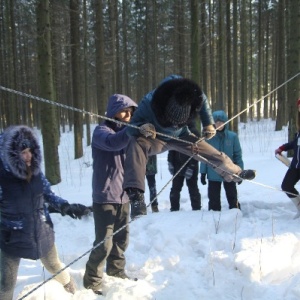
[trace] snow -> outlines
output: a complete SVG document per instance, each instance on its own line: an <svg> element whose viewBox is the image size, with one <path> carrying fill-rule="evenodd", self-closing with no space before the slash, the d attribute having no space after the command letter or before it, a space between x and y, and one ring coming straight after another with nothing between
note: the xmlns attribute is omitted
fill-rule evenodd
<svg viewBox="0 0 300 300"><path fill-rule="evenodd" d="M123 300L170 299L175 300L190 299L236 299L251 300L255 299L288 300L300 299L300 219L293 220L296 209L288 198L281 190L281 183L287 169L274 155L274 150L288 139L287 127L275 132L275 123L270 120L241 124L239 135L243 151L245 168L257 169L257 177L252 181L244 181L238 188L241 211L237 209L229 210L223 188L222 189L222 212L208 211L207 186L199 185L202 197L202 211L192 211L186 185L181 194L181 210L177 212L170 212L169 194L170 184L163 188L170 179L166 161L167 153L159 154L158 159L157 189L161 192L158 197L160 213L153 214L148 206L148 215L130 222L130 243L126 253L126 272L131 276L137 277L139 281L122 280L104 275L104 296L98 296L89 290L83 289L82 280L86 264L94 239L94 228L92 215L77 221L59 214L52 214L56 236L56 244L62 261L67 265L78 287L78 291L73 295L66 293L61 285L53 279L42 285L51 276L42 266L40 261L22 260L20 265L14 299L19 299L29 293L24 299L39 300L66 299L89 300L94 299ZM62 182L52 188L56 193L71 202L92 205L91 194L92 159L90 146L84 148L84 157L73 160L73 133L64 133L61 140L60 151ZM149 194L146 188L146 200L149 204ZM39 285L37 290L30 292Z"/></svg>

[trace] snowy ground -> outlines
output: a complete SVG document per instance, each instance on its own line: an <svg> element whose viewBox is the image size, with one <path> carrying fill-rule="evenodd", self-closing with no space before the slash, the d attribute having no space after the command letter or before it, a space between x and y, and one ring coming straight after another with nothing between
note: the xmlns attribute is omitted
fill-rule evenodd
<svg viewBox="0 0 300 300"><path fill-rule="evenodd" d="M292 203L280 189L281 183L287 168L274 157L274 150L288 139L286 128L279 132L274 131L275 125L273 121L265 120L240 126L240 139L243 151L245 168L257 169L257 178L251 182L243 182L238 188L242 210L229 210L223 191L222 212L212 212L207 210L207 186L199 185L202 196L202 211L192 211L186 186L182 191L181 208L179 212L169 212L169 184L158 197L160 212L154 215L148 207L148 215L130 223L130 244L126 253L127 263L126 270L128 274L140 278L137 282L117 279L104 275L104 296L97 296L82 287L82 278L88 256L94 240L93 218L91 216L81 220L76 220L56 214L52 215L56 233L56 244L62 260L66 265L83 256L69 268L78 286L78 290L74 296L65 292L62 286L55 281L51 280L23 299L44 300L68 299L87 300L87 299L130 300L155 299L159 300L206 299L241 299L245 300L262 299L278 300L285 299L291 300L300 299L300 219L293 220L296 210ZM73 133L62 134L60 150L61 158L62 183L52 188L56 193L72 202L79 202L87 205L91 205L91 179L92 169L91 148L87 147L83 158L73 161ZM19 299L51 276L42 267L40 261L22 260L14 299ZM158 157L157 187L159 192L171 177L167 169L166 152ZM149 196L147 189L146 198L148 204Z"/></svg>

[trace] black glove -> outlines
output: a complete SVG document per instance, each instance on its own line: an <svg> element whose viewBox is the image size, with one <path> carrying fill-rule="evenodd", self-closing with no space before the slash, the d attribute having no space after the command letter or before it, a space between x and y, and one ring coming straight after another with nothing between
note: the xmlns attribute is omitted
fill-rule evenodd
<svg viewBox="0 0 300 300"><path fill-rule="evenodd" d="M184 177L188 180L192 177L193 173L193 170L191 168L187 168L185 172Z"/></svg>
<svg viewBox="0 0 300 300"><path fill-rule="evenodd" d="M237 184L239 185L244 181L242 180L240 181L238 181Z"/></svg>
<svg viewBox="0 0 300 300"><path fill-rule="evenodd" d="M201 181L202 185L206 185L207 181L206 183L206 175L207 174L203 173L201 175Z"/></svg>
<svg viewBox="0 0 300 300"><path fill-rule="evenodd" d="M143 215L147 215L147 209L144 198L144 194L141 190L134 188L128 188L126 191L128 195L130 201L131 209L131 218L134 219L139 216Z"/></svg>
<svg viewBox="0 0 300 300"><path fill-rule="evenodd" d="M171 175L174 175L174 165L170 162L168 162L168 169Z"/></svg>
<svg viewBox="0 0 300 300"><path fill-rule="evenodd" d="M63 204L61 207L61 213L63 216L68 215L72 218L75 219L81 219L82 216L87 215L92 211L91 207L87 207L81 204L72 204L66 203L68 204Z"/></svg>

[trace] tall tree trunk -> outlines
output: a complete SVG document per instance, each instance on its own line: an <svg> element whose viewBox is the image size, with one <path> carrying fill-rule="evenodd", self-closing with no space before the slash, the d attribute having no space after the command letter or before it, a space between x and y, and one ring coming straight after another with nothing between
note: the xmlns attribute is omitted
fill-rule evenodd
<svg viewBox="0 0 300 300"><path fill-rule="evenodd" d="M87 112L91 112L91 100L89 96L90 95L88 87L88 60L87 56L88 50L87 51L88 41L88 26L87 21L88 23L87 16L87 0L83 0L83 57L84 79L84 97L85 109ZM86 127L86 145L89 146L91 145L91 128L90 124L91 122L91 118L89 114L85 114L84 118Z"/></svg>
<svg viewBox="0 0 300 300"><path fill-rule="evenodd" d="M300 65L300 2L296 0L290 0L288 7L289 19L288 38L287 42L288 46L287 49L288 53L287 58L287 79L291 78L297 74L299 75ZM292 140L296 131L300 129L300 124L297 124L296 117L297 113L295 113L296 109L296 102L300 97L300 77L298 76L288 84L287 95L288 101L289 123L289 140Z"/></svg>
<svg viewBox="0 0 300 300"><path fill-rule="evenodd" d="M233 33L232 34L232 45L233 59L232 57L233 63L233 104L234 102L233 109L233 115L237 115L239 111L239 107L238 78L239 78L238 73L238 55L236 55L238 52L238 19L237 4L237 0L233 0L232 7L233 12L232 29ZM232 130L236 132L238 131L238 118L235 118L233 122Z"/></svg>
<svg viewBox="0 0 300 300"><path fill-rule="evenodd" d="M79 0L70 0L70 31L71 53L72 81L73 101L74 107L82 110L83 108L82 93L81 82L80 53L80 31L79 33L80 21ZM82 113L74 112L74 154L75 159L79 158L83 156L83 147L82 143L83 133L83 124Z"/></svg>
<svg viewBox="0 0 300 300"><path fill-rule="evenodd" d="M200 82L200 78L199 49L199 24L198 26L199 19L199 15L198 0L191 0L190 2L191 16L191 67L192 79L199 84Z"/></svg>
<svg viewBox="0 0 300 300"><path fill-rule="evenodd" d="M248 93L247 95L248 88L247 90L248 74L247 69L248 65L247 46L247 23L246 4L246 0L241 0L241 13L240 17L241 35L240 45L241 43L240 52L241 59L240 60L241 76L240 80L241 84L241 109L242 111L247 108L247 99ZM247 122L247 114L245 113L241 115L241 121L245 123Z"/></svg>
<svg viewBox="0 0 300 300"><path fill-rule="evenodd" d="M104 61L105 57L104 44L104 35L103 12L103 5L102 0L94 0L94 8L96 20L95 29L95 34L96 56L96 83L97 95L98 115L104 115L106 108L107 100L105 88L105 80L104 73L105 75Z"/></svg>
<svg viewBox="0 0 300 300"><path fill-rule="evenodd" d="M49 11L50 13L49 0L39 0L37 4L36 14L37 18L37 38L38 54L39 72L40 94L41 97L54 101L56 100L55 91L53 81L51 46L51 39L50 35L51 29ZM44 103L43 102L41 110L41 120L43 141L45 168L45 175L51 184L56 184L61 181L59 157L58 153L59 137L59 131L57 125L58 123L56 117L56 111L55 106Z"/></svg>
<svg viewBox="0 0 300 300"><path fill-rule="evenodd" d="M285 80L285 76L284 67L285 63L284 56L285 58L284 51L285 47L282 47L282 45L285 45L284 38L284 13L283 0L278 0L278 6L277 13L278 11L277 26L277 37L276 41L277 49L277 60L276 58L277 66L277 86L282 84ZM275 130L281 130L285 122L286 118L286 108L284 88L278 89L277 96L278 106L276 123Z"/></svg>
<svg viewBox="0 0 300 300"><path fill-rule="evenodd" d="M228 116L230 120L234 115L234 104L232 94L232 51L231 46L232 42L231 29L231 18L230 20L231 14L231 10L230 12L231 4L230 6L231 2L232 1L228 0L226 2L226 34L227 32L226 41L226 53L227 59L226 57L227 71L227 89L228 109ZM230 129L233 129L233 123L234 121L232 120L229 125L230 125Z"/></svg>

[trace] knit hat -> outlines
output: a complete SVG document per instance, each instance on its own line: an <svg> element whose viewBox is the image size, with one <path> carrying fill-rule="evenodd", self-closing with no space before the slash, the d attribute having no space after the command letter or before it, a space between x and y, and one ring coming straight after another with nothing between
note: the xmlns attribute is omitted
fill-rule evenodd
<svg viewBox="0 0 300 300"><path fill-rule="evenodd" d="M181 104L177 102L175 97L171 97L168 104L167 103L165 115L167 121L174 125L183 124L187 122L190 116L191 109L191 105L186 103Z"/></svg>

